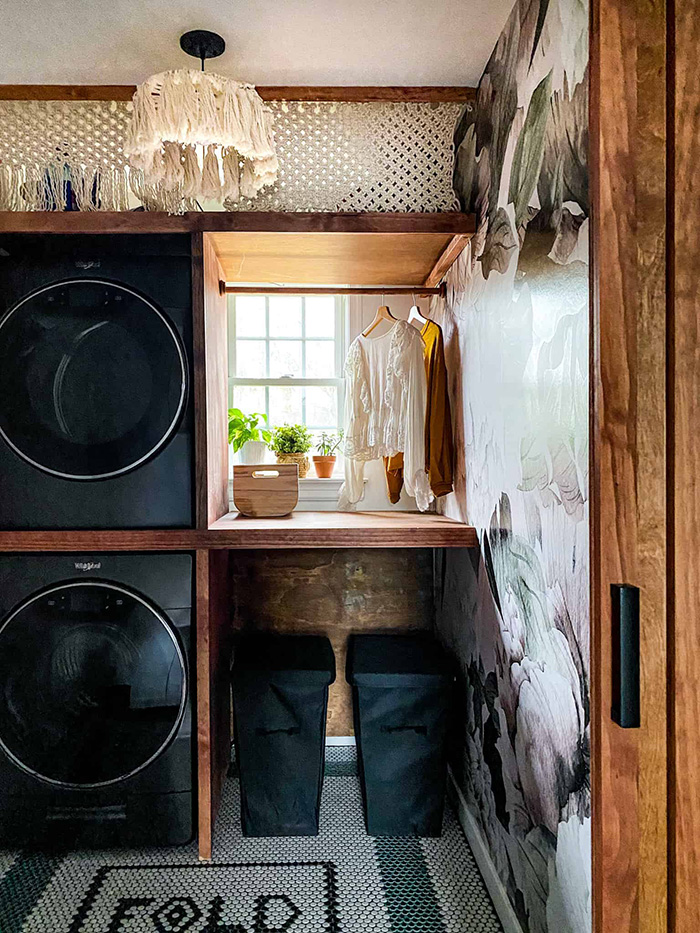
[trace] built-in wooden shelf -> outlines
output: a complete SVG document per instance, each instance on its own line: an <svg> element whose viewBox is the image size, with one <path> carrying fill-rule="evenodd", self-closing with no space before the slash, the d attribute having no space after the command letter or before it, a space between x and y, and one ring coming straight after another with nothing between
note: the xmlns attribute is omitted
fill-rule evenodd
<svg viewBox="0 0 700 933"><path fill-rule="evenodd" d="M296 511L287 517L262 519L245 517L233 511L211 525L209 533L227 541L236 541L235 545L213 545L252 548L365 547L475 547L479 544L476 531L473 527L443 516L428 513L398 512L328 512Z"/></svg>
<svg viewBox="0 0 700 933"><path fill-rule="evenodd" d="M266 282L281 285L303 284L332 286L345 284L367 286L395 285L424 286L433 276L436 285L470 240L472 233L457 234L449 230L436 231L413 229L410 215L404 215L404 229L387 232L376 231L283 233L277 232L215 232L210 235L227 283ZM464 223L465 215L457 215L452 219L455 227L472 226Z"/></svg>
<svg viewBox="0 0 700 933"><path fill-rule="evenodd" d="M213 830L230 761L230 641L232 632L228 586L230 552L237 549L360 548L471 548L479 546L475 528L439 515L401 512L297 512L279 519L250 519L229 510L229 453L226 416L228 396L226 281L230 288L245 282L284 284L291 288L302 284L361 287L436 288L476 232L475 215L458 212L410 213L197 212L180 215L145 211L117 212L0 212L0 233L47 234L189 234L192 260L195 490L196 529L152 530L0 531L0 552L70 552L86 554L115 551L196 551L196 649L198 828L200 858L211 859Z"/></svg>
<svg viewBox="0 0 700 933"><path fill-rule="evenodd" d="M286 517L265 519L247 518L234 511L214 522L207 531L194 529L101 531L0 531L0 552L55 551L73 551L78 552L158 550L322 548L367 547L426 548L441 547L475 547L479 544L476 531L473 527L439 515L402 512L315 512L297 511Z"/></svg>

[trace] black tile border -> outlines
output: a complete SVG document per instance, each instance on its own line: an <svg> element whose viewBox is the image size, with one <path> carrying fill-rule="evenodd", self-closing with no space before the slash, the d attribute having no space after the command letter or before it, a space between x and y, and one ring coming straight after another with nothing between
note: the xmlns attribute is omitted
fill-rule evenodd
<svg viewBox="0 0 700 933"><path fill-rule="evenodd" d="M200 872L213 869L258 868L278 868L321 867L325 869L324 894L326 910L326 933L339 933L339 923L337 897L337 870L334 862L328 861L293 861L289 862L215 862L203 864L189 863L128 865L116 865L104 866L97 870L82 901L79 906L69 928L69 933L79 933L107 876L113 871L148 871L159 870L168 871L186 869Z"/></svg>

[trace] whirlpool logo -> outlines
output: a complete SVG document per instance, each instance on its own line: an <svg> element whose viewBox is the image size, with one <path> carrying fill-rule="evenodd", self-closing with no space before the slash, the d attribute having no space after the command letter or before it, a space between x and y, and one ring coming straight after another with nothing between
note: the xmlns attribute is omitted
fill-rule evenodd
<svg viewBox="0 0 700 933"><path fill-rule="evenodd" d="M75 569L85 572L101 569L101 561L78 561L74 563Z"/></svg>

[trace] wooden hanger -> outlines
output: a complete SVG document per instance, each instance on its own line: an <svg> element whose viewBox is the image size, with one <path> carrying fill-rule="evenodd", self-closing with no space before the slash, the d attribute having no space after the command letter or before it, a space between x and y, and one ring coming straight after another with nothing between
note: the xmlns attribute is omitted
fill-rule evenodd
<svg viewBox="0 0 700 933"><path fill-rule="evenodd" d="M380 305L378 308L373 320L366 330L363 332L363 336L367 337L378 325L383 320L390 321L396 323L398 319L391 313L390 308L386 305Z"/></svg>

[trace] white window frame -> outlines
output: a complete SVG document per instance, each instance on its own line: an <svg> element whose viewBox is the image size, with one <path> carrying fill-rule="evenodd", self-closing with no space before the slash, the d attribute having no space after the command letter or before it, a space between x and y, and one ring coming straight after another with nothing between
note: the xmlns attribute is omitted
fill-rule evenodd
<svg viewBox="0 0 700 933"><path fill-rule="evenodd" d="M344 425L345 382L343 374L347 346L348 330L348 319L347 302L343 295L334 296L335 338L306 337L305 295L295 295L290 289L289 296L300 297L302 301L302 337L271 337L269 331L269 296L265 296L266 337L237 338L236 329L236 294L229 294L227 304L228 326L228 358L229 368L228 391L229 407L232 407L235 386L262 386L266 388L265 399L265 411L269 414L269 386L295 386L303 388L309 386L331 386L337 388L337 427L342 430ZM270 339L297 341L302 340L302 368L305 369L307 340L333 340L335 344L335 376L323 378L289 377L271 378L236 377L236 362L237 340L265 340L268 363ZM306 407L305 394L302 392L302 420L306 425ZM324 429L311 426L317 433ZM328 433L334 429L330 427L325 429Z"/></svg>

